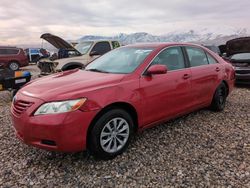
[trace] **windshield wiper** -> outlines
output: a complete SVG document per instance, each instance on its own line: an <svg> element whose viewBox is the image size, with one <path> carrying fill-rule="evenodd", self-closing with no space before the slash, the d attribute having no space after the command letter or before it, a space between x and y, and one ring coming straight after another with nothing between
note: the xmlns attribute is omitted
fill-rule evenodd
<svg viewBox="0 0 250 188"><path fill-rule="evenodd" d="M104 73L109 73L109 72L97 69L93 69L95 68L91 69L85 69L86 71L90 71Z"/></svg>

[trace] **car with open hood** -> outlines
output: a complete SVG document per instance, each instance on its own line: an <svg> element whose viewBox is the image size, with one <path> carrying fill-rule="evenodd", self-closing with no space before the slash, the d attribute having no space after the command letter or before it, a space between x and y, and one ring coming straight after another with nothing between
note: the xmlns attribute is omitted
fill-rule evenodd
<svg viewBox="0 0 250 188"><path fill-rule="evenodd" d="M231 63L235 68L236 76L236 83L241 84L246 84L250 85L250 37L240 37L242 38L238 38L228 41L224 47L224 59Z"/></svg>
<svg viewBox="0 0 250 188"><path fill-rule="evenodd" d="M120 47L105 54L86 66L84 70L76 69L62 72L40 78L30 82L17 93L12 103L11 111L13 123L17 137L25 143L39 148L56 151L72 152L87 150L98 158L110 159L122 153L127 147L134 133L157 124L202 108L209 107L216 111L222 111L225 106L227 97L233 89L235 75L232 65L224 61L221 57L204 47L192 44L180 43L152 43L148 44L137 44Z"/></svg>
<svg viewBox="0 0 250 188"><path fill-rule="evenodd" d="M51 44L56 48L58 49L58 58L57 58L52 61L50 60L52 59L45 59L41 60L38 64L38 66L41 70L41 74L44 75L50 74L61 71L69 70L77 68L83 68L89 63L95 59L113 49L120 47L120 43L118 41L112 40L103 40L85 41L81 41L74 46L68 42L57 36L53 35L49 33L44 33L46 34L41 35L41 38L45 40Z"/></svg>

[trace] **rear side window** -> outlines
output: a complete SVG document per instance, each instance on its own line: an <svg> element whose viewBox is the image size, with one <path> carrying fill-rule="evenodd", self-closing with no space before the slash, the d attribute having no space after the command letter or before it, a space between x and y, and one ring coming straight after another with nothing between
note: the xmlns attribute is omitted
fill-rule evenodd
<svg viewBox="0 0 250 188"><path fill-rule="evenodd" d="M111 48L109 42L99 42L97 43L96 43L92 50L92 51L96 51L98 54L102 55L106 53L111 50Z"/></svg>
<svg viewBox="0 0 250 188"><path fill-rule="evenodd" d="M210 54L206 53L208 60L209 64L217 64L218 63Z"/></svg>
<svg viewBox="0 0 250 188"><path fill-rule="evenodd" d="M188 55L189 63L190 61L190 66L193 67L204 65L208 65L208 60L206 55L204 51L201 49L193 47L185 47Z"/></svg>
<svg viewBox="0 0 250 188"><path fill-rule="evenodd" d="M0 55L2 55L6 54L6 49L0 49Z"/></svg>
<svg viewBox="0 0 250 188"><path fill-rule="evenodd" d="M182 51L180 47L172 47L164 50L158 55L155 58L152 63L152 65L157 64L166 65L169 71L170 70L176 70L185 68L185 64L183 55Z"/></svg>
<svg viewBox="0 0 250 188"><path fill-rule="evenodd" d="M18 54L19 50L17 49L0 49L0 55L14 55Z"/></svg>
<svg viewBox="0 0 250 188"><path fill-rule="evenodd" d="M118 41L112 41L112 45L113 49L120 47L120 45Z"/></svg>

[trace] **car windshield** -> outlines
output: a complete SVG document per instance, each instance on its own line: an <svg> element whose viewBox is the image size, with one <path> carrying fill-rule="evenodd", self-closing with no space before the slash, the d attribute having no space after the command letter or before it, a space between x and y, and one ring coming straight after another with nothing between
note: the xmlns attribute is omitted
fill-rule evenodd
<svg viewBox="0 0 250 188"><path fill-rule="evenodd" d="M236 54L231 57L231 59L236 60L250 60L250 53L239 53L241 54Z"/></svg>
<svg viewBox="0 0 250 188"><path fill-rule="evenodd" d="M115 50L113 50L107 53L95 60L87 66L85 70L90 71L102 72L109 73L114 73L127 74L133 72L144 60L153 50L153 48L145 48L127 47L123 47Z"/></svg>
<svg viewBox="0 0 250 188"><path fill-rule="evenodd" d="M89 41L87 42L81 42L74 47L83 55L87 53L93 44L93 42Z"/></svg>

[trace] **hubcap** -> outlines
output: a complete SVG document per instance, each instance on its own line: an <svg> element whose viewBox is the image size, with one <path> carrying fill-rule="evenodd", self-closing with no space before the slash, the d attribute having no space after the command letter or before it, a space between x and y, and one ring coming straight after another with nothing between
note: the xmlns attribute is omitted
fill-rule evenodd
<svg viewBox="0 0 250 188"><path fill-rule="evenodd" d="M18 69L18 65L16 63L12 63L11 62L10 67L12 70L17 70Z"/></svg>
<svg viewBox="0 0 250 188"><path fill-rule="evenodd" d="M102 130L100 137L100 142L102 149L106 152L110 153L114 153L122 149L126 144L128 140L129 136L129 125L127 121L125 119L121 118L113 118L106 124Z"/></svg>

